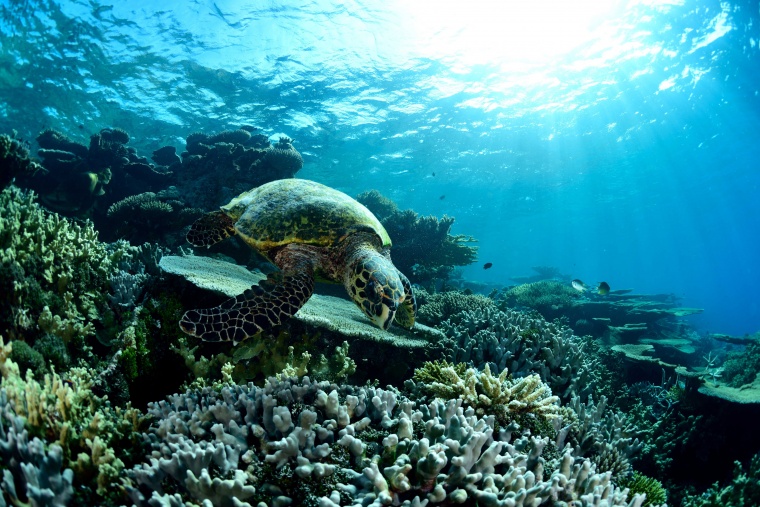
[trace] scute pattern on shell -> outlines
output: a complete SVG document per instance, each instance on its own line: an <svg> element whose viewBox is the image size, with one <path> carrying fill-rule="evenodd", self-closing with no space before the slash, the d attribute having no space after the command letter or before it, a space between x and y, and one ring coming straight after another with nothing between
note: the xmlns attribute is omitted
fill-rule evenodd
<svg viewBox="0 0 760 507"><path fill-rule="evenodd" d="M330 247L349 234L361 231L373 232L380 238L383 246L390 246L390 239L382 225L368 209L344 193L312 181L296 179L285 179L268 183L238 196L221 209L237 220L235 227L241 238L254 248L266 254L274 248L291 243L299 243Z"/></svg>

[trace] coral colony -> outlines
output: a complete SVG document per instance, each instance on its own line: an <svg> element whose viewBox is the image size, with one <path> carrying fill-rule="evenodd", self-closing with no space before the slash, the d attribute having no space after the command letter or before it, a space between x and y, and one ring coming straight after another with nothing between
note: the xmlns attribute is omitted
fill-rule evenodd
<svg viewBox="0 0 760 507"><path fill-rule="evenodd" d="M379 329L346 298L317 290L296 315L239 343L207 343L183 332L178 323L191 308L219 308L239 318L224 300L243 294L251 300L277 291L283 279L268 259L234 239L194 251L184 239L191 223L249 189L296 175L304 163L294 141L282 136L274 144L256 128L246 126L220 133L189 133L183 151L169 145L140 156L124 129L102 129L83 144L54 129L40 133L35 158L28 143L14 136L0 135L0 471L0 506L132 505L139 506L373 506L390 505L551 506L747 506L760 504L760 458L747 453L760 447L752 413L760 399L760 341L757 337L697 336L683 319L700 310L679 307L674 297L621 290L579 291L555 268L542 266L514 287L476 287L463 280L456 269L478 261L475 238L451 234L452 217L420 216L372 190L355 197L391 237L393 263L412 282L417 303L416 324ZM358 279L361 297L372 297L369 280ZM717 342L729 342L736 352L715 354ZM320 223L319 237L333 232L326 224ZM287 233L292 224L268 224Z"/></svg>

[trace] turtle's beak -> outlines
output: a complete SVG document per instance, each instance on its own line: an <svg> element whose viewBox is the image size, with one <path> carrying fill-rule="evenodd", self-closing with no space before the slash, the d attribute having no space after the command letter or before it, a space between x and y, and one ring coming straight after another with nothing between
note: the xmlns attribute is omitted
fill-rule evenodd
<svg viewBox="0 0 760 507"><path fill-rule="evenodd" d="M384 297L380 306L381 311L379 315L372 319L377 326L384 330L388 329L392 323L396 314L397 306L396 302L389 298Z"/></svg>

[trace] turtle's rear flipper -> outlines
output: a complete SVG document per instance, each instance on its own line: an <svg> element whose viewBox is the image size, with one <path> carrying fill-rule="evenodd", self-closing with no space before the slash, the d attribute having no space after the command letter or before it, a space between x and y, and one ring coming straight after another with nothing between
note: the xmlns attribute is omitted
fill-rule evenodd
<svg viewBox="0 0 760 507"><path fill-rule="evenodd" d="M219 242L235 234L234 221L228 215L221 211L215 211L204 215L194 222L186 236L187 240L196 247L209 246Z"/></svg>
<svg viewBox="0 0 760 507"><path fill-rule="evenodd" d="M226 301L219 306L208 309L187 311L180 320L180 326L184 332L207 341L232 341L236 344L258 333L272 328L294 315L309 298L313 292L314 280L311 273L303 272L285 275L279 271L269 275L267 279L253 286L242 294Z"/></svg>

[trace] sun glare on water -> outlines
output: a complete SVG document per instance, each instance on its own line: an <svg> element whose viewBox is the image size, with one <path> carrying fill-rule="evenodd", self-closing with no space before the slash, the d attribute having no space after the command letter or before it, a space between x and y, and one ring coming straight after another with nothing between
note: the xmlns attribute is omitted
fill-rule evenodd
<svg viewBox="0 0 760 507"><path fill-rule="evenodd" d="M522 1L504 0L479 0L468 2L425 0L404 3L405 15L416 35L417 43L429 57L446 61L455 66L460 65L466 67L483 64L501 67L506 70L512 66L541 66L553 62L583 45L600 38L599 25L612 17L620 6L620 0L526 0Z"/></svg>

